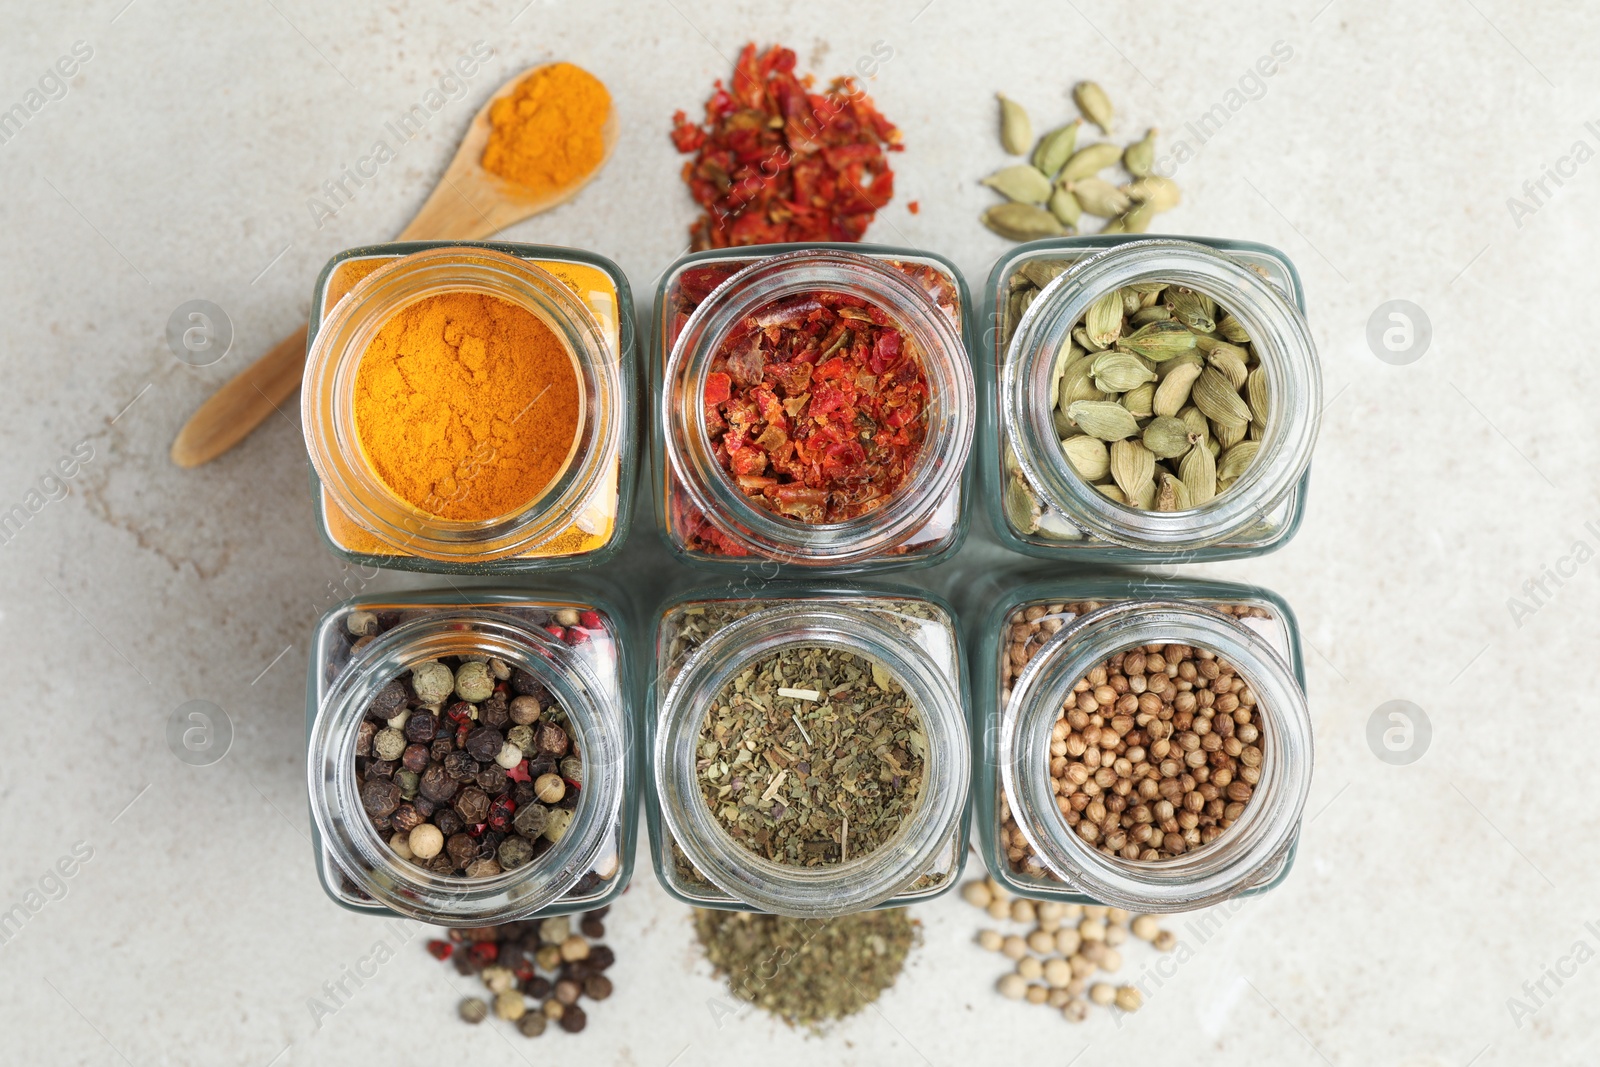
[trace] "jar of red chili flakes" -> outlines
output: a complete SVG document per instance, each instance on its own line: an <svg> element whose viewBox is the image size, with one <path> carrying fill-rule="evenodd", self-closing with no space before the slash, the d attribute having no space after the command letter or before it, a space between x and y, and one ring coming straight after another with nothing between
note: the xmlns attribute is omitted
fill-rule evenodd
<svg viewBox="0 0 1600 1067"><path fill-rule="evenodd" d="M687 563L736 568L759 564L806 572L871 570L935 564L957 550L965 535L966 463L975 428L974 384L964 331L969 328L965 285L951 262L925 253L835 245L782 245L712 251L685 257L668 271L657 293L653 373L659 405L654 436L656 507L668 545Z"/></svg>

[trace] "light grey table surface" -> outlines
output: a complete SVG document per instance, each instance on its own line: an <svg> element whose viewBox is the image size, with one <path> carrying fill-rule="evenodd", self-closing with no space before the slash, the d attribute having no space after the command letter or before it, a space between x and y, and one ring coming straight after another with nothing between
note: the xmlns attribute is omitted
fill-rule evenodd
<svg viewBox="0 0 1600 1067"><path fill-rule="evenodd" d="M1600 588L1594 321L1600 14L1591 6L1464 0L1195 4L740 3L314 3L97 0L80 6L0 3L0 109L46 97L0 145L0 346L5 362L0 507L44 503L0 548L1 909L27 910L0 947L0 1059L10 1063L247 1064L574 1061L639 1065L750 1063L1211 1063L1468 1065L1590 1062L1600 1028L1598 813L1592 787L1594 599ZM1000 163L993 92L1004 88L1046 125L1070 117L1069 85L1092 76L1118 101L1124 134L1153 124L1197 150L1178 170L1186 203L1160 221L1167 231L1256 239L1284 248L1304 274L1328 397L1305 529L1279 554L1194 571L1269 586L1289 598L1304 626L1319 758L1297 868L1282 889L1227 913L1213 937L1177 925L1191 951L1140 1015L1075 1025L992 992L1002 962L971 943L983 917L952 896L916 910L926 940L889 996L820 1042L756 1015L717 1022L718 985L696 952L686 912L657 888L643 846L634 883L609 920L618 995L593 1009L587 1033L526 1042L501 1024L469 1029L452 1018L461 983L412 941L326 1019L309 1008L385 931L328 903L313 877L303 780L306 637L346 573L316 540L298 422L275 418L221 462L187 473L166 461L169 440L201 399L305 317L313 276L333 252L397 233L438 176L470 114L501 79L533 61L567 58L595 71L613 90L623 129L615 158L578 202L508 231L508 239L590 248L622 264L645 303L693 217L666 132L674 109L695 111L745 39L794 45L804 70L840 74L880 43L894 53L868 88L905 135L895 199L868 236L952 255L976 287L1006 245L975 221L991 197L975 180ZM479 40L494 56L337 214L318 225L307 204ZM224 307L236 332L231 354L203 370L176 361L163 336L174 307L199 297ZM225 708L236 736L225 760L199 769L175 760L164 733L173 708L195 698ZM1410 766L1381 761L1366 741L1369 717L1390 699L1413 700L1432 722L1431 747ZM1396 298L1415 302L1431 323L1431 346L1405 366L1380 361L1365 339L1373 311ZM645 509L618 574L648 593L667 571ZM980 527L959 565L969 577L1001 563ZM1293 55L1269 80L1240 81L1279 41ZM44 480L76 446L93 454L67 483ZM76 45L92 54L63 85L47 74ZM1234 102L1203 143L1187 125ZM76 849L93 854L59 882L50 872ZM385 575L369 589L431 582ZM1154 955L1129 951L1134 976Z"/></svg>

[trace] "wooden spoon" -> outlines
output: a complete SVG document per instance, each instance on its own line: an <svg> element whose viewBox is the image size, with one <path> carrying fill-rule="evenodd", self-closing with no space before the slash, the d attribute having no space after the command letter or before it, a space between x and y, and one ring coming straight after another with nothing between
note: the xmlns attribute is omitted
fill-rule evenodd
<svg viewBox="0 0 1600 1067"><path fill-rule="evenodd" d="M421 209L396 240L480 240L525 219L569 201L604 166L617 142L616 108L611 108L603 125L604 154L594 169L575 178L570 185L539 196L484 169L480 162L491 131L490 106L543 65L528 68L505 83L476 114L451 163ZM241 441L300 388L306 353L307 327L303 326L225 384L194 413L174 440L170 453L172 461L185 469L209 462Z"/></svg>

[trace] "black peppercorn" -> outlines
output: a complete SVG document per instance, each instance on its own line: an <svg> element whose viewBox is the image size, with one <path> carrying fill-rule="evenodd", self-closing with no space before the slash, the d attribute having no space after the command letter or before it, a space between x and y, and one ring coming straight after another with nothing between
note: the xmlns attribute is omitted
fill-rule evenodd
<svg viewBox="0 0 1600 1067"><path fill-rule="evenodd" d="M610 905L604 905L587 913L587 917L591 917L596 919L603 920L608 914L610 910Z"/></svg>
<svg viewBox="0 0 1600 1067"><path fill-rule="evenodd" d="M568 734L557 724L541 721L536 728L535 749L539 754L557 757L565 755L569 746Z"/></svg>
<svg viewBox="0 0 1600 1067"><path fill-rule="evenodd" d="M555 757L547 755L534 755L529 758L527 770L531 780L536 780L546 774L558 773L558 762Z"/></svg>
<svg viewBox="0 0 1600 1067"><path fill-rule="evenodd" d="M412 803L415 808L425 821L435 813L436 805L434 801L419 793L417 797L413 798Z"/></svg>
<svg viewBox="0 0 1600 1067"><path fill-rule="evenodd" d="M614 951L605 945L592 945L587 960L593 970L600 971L608 969L615 961Z"/></svg>
<svg viewBox="0 0 1600 1067"><path fill-rule="evenodd" d="M431 712L419 711L412 714L405 723L404 732L407 740L414 743L427 744L433 741L437 734L438 720Z"/></svg>
<svg viewBox="0 0 1600 1067"><path fill-rule="evenodd" d="M518 695L528 695L537 698L542 706L549 703L549 695L547 690L533 674L519 668L513 670L511 681L511 689Z"/></svg>
<svg viewBox="0 0 1600 1067"><path fill-rule="evenodd" d="M430 754L432 759L441 761L454 750L453 741L447 736L439 736L430 744Z"/></svg>
<svg viewBox="0 0 1600 1067"><path fill-rule="evenodd" d="M506 770L495 763L491 763L480 770L475 779L478 787L491 796L499 796L507 792L511 783Z"/></svg>
<svg viewBox="0 0 1600 1067"><path fill-rule="evenodd" d="M562 1029L570 1033L579 1033L585 1028L587 1021L586 1015L582 1008L576 1004L565 1006L558 1023Z"/></svg>
<svg viewBox="0 0 1600 1067"><path fill-rule="evenodd" d="M484 726L473 730L467 736L465 748L469 755L480 762L492 762L504 746L504 736L499 730Z"/></svg>
<svg viewBox="0 0 1600 1067"><path fill-rule="evenodd" d="M371 743L377 729L376 725L373 721L364 719L358 726L356 745L356 756L361 757L367 757L371 755Z"/></svg>
<svg viewBox="0 0 1600 1067"><path fill-rule="evenodd" d="M480 705L479 722L485 726L503 730L509 724L509 703L506 697L500 693L495 693Z"/></svg>
<svg viewBox="0 0 1600 1067"><path fill-rule="evenodd" d="M454 808L466 824L471 825L483 822L488 814L490 803L488 795L474 785L465 787L454 801Z"/></svg>
<svg viewBox="0 0 1600 1067"><path fill-rule="evenodd" d="M530 803L520 807L513 818L513 827L517 833L524 837L532 839L540 837L549 825L550 810L539 803Z"/></svg>
<svg viewBox="0 0 1600 1067"><path fill-rule="evenodd" d="M613 992L612 982L602 974L594 974L584 981L584 994L593 1000L600 1001L608 998Z"/></svg>
<svg viewBox="0 0 1600 1067"><path fill-rule="evenodd" d="M387 778L370 778L361 785L360 793L363 805L369 814L376 816L387 816L397 808L401 801L401 787Z"/></svg>
<svg viewBox="0 0 1600 1067"><path fill-rule="evenodd" d="M369 821L380 837L388 837L392 828L389 816L385 815L374 815L369 817Z"/></svg>
<svg viewBox="0 0 1600 1067"><path fill-rule="evenodd" d="M423 744L415 743L407 746L403 751L400 762L405 769L419 773L428 767L430 760L429 748Z"/></svg>
<svg viewBox="0 0 1600 1067"><path fill-rule="evenodd" d="M390 815L390 820L393 828L400 831L408 832L423 821L423 817L412 803L401 803Z"/></svg>
<svg viewBox="0 0 1600 1067"><path fill-rule="evenodd" d="M496 858L499 845L504 841L507 835L499 831L487 830L479 837L480 851L480 858Z"/></svg>
<svg viewBox="0 0 1600 1067"><path fill-rule="evenodd" d="M398 680L391 680L376 693L367 711L367 717L376 720L387 720L394 717L399 708L405 703L407 693L404 685Z"/></svg>
<svg viewBox="0 0 1600 1067"><path fill-rule="evenodd" d="M456 751L447 755L443 761L444 771L452 778L459 782L463 782L473 779L481 768L477 760L466 752Z"/></svg>
<svg viewBox="0 0 1600 1067"><path fill-rule="evenodd" d="M444 765L437 763L429 765L423 772L419 781L419 791L421 795L437 803L444 803L453 798L458 788L458 784L448 773Z"/></svg>
<svg viewBox="0 0 1600 1067"><path fill-rule="evenodd" d="M540 1036L545 1032L548 1020L541 1012L531 1011L524 1014L516 1023L518 1030L523 1036L531 1038Z"/></svg>
<svg viewBox="0 0 1600 1067"><path fill-rule="evenodd" d="M548 997L552 990L552 984L546 977L535 975L523 983L523 989L532 998L542 1000Z"/></svg>
<svg viewBox="0 0 1600 1067"><path fill-rule="evenodd" d="M446 845L446 850L458 868L464 868L478 858L478 840L465 833L457 833L450 836Z"/></svg>
<svg viewBox="0 0 1600 1067"><path fill-rule="evenodd" d="M555 983L553 989L553 995L556 1000L566 1006L571 1007L582 994L582 989L578 982L564 978Z"/></svg>
<svg viewBox="0 0 1600 1067"><path fill-rule="evenodd" d="M517 781L512 784L510 790L512 799L520 808L537 800L532 782Z"/></svg>
<svg viewBox="0 0 1600 1067"><path fill-rule="evenodd" d="M434 825L447 837L460 832L465 829L465 823L452 807L443 807L438 810L433 818Z"/></svg>
<svg viewBox="0 0 1600 1067"><path fill-rule="evenodd" d="M370 778L391 778L398 766L397 761L387 760L372 760L367 764L365 774Z"/></svg>
<svg viewBox="0 0 1600 1067"><path fill-rule="evenodd" d="M602 938L605 934L605 925L601 920L592 915L587 915L580 921L580 929L584 936L594 939Z"/></svg>

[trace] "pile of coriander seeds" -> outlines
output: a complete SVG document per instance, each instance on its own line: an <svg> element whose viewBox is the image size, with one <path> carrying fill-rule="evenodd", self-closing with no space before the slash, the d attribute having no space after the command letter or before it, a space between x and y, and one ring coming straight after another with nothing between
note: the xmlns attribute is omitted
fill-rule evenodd
<svg viewBox="0 0 1600 1067"><path fill-rule="evenodd" d="M563 710L536 676L488 656L466 655L422 662L379 688L357 730L354 765L360 799L370 823L398 857L439 875L488 878L532 863L562 837L571 823L584 779L584 765ZM353 614L350 628L367 623Z"/></svg>

